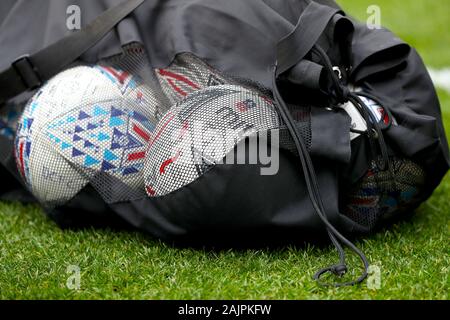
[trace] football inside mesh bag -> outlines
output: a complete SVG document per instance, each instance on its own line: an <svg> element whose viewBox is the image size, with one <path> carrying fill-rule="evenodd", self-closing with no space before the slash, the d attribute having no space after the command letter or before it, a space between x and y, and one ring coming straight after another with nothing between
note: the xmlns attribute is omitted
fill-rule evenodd
<svg viewBox="0 0 450 320"><path fill-rule="evenodd" d="M0 60L0 174L7 183L0 185L0 198L10 200L29 200L28 194L41 203L50 217L63 227L110 226L113 222L121 227L131 226L164 240L182 245L243 246L281 245L329 238L339 253L339 262L317 272L313 277L322 284L321 276L329 272L341 278L347 272L346 247L358 256L362 263L360 277L329 284L340 286L356 284L366 279L369 262L363 253L347 238L365 235L408 215L432 194L449 168L449 153L437 96L422 60L414 50L386 29L374 30L349 18L332 0L258 0L221 2L210 0L130 0L119 3L109 2L104 12L91 3L87 25L67 37L65 23L36 19L35 30L52 30L40 44L25 35L21 47L12 42L20 29L11 21L26 21L27 12L38 10L30 1L18 1L13 10L6 3L0 6L6 17L0 31L0 42L5 51ZM65 5L66 0L48 6Z"/></svg>

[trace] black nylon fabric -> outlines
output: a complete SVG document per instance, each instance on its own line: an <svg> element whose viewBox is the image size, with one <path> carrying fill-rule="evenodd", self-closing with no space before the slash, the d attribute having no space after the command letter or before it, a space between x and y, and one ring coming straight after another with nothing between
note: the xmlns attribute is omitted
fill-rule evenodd
<svg viewBox="0 0 450 320"><path fill-rule="evenodd" d="M178 52L191 52L221 71L243 78L254 79L269 89L271 85L271 68L276 58L276 43L291 31L301 13L310 1L306 0L286 2L286 6L277 4L276 9L285 8L282 13L273 10L273 1L268 4L261 0L249 0L244 2L237 0L219 2L212 0L146 0L142 6L126 19L125 19L96 46L81 56L82 61L93 63L99 60L122 52L122 46L134 42L140 42L144 44L148 52L152 65L156 68L163 68L168 66ZM83 27L104 11L119 4L122 0L103 0L91 1L83 0L69 1L47 0L40 2L19 0L13 4L5 1L0 4L0 11L8 13L0 24L0 70L7 68L11 62L20 56L36 52L69 34L66 24L67 15L66 10L71 5L79 5L81 12L81 23ZM292 23L282 15L286 11L292 14L291 7L295 7L295 22ZM25 32L32 29L33 33ZM20 42L15 41L20 38Z"/></svg>
<svg viewBox="0 0 450 320"><path fill-rule="evenodd" d="M178 52L190 52L201 58L220 71L260 83L264 87L271 88L273 66L276 60L276 46L279 40L291 32L309 1L241 0L216 1L212 0L147 0L139 9L121 23L104 39L79 59L85 62L93 62L122 52L122 46L134 42L143 43L148 53L151 65L156 68L166 68ZM104 213L112 211L133 225L161 238L185 240L193 235L227 237L217 229L220 225L225 231L227 226L237 233L251 224L260 236L265 233L286 234L287 238L323 231L323 225L315 214L307 196L297 160L285 155L280 158L280 174L267 184L258 182L261 176L255 177L257 166L219 166L184 190L169 196L170 200L165 203L148 199L95 207L91 213L102 217ZM448 143L445 137L437 96L424 66L416 52L387 30L371 30L355 22L351 48L350 67L348 80L361 86L374 95L391 111L399 124L385 130L389 143L403 155L410 157L424 165L429 173L427 196L436 187L449 167ZM79 5L82 13L82 25L86 25L103 11L118 4L121 0L58 0L34 1L0 1L0 70L4 69L19 56L38 51L68 34L66 23L68 5ZM312 126L312 153L321 191L330 221L348 233L365 230L339 214L338 171L343 167L357 167L359 172L351 174L359 178L368 168L367 158L356 164L351 161L359 161L352 156L348 134L349 118L344 112L315 109ZM333 31L329 27L319 40L331 56L333 62L339 63L342 58L333 49ZM292 99L308 101L315 97L310 91L291 91ZM86 193L80 193L65 209L86 205ZM217 198L201 198L198 194L208 196L211 188L218 188ZM65 212L63 207L52 213L56 220ZM245 189L231 189L232 186L246 185ZM254 177L249 180L239 180L239 177Z"/></svg>
<svg viewBox="0 0 450 320"><path fill-rule="evenodd" d="M123 21L99 44L82 56L82 61L95 62L102 58L121 53L121 46L135 41L144 43L153 66L159 69L168 66L178 52L191 52L204 59L218 69L240 77L256 79L267 87L270 87L270 67L275 61L275 45L279 39L290 31L290 25L284 18L275 16L272 9L259 0L249 0L244 3L238 0L219 2L211 0L169 0L163 1L147 0L133 15ZM11 61L24 54L36 52L68 34L66 23L66 10L69 5L78 5L82 13L82 25L86 25L102 12L122 2L118 0L83 1L66 1L48 0L41 3L24 1L18 1L8 11L8 5L0 10L9 12L0 27L0 46L2 50L0 58L0 69L4 69ZM18 23L18 15L27 23ZM17 44L17 37L24 38ZM35 30L32 36L27 30ZM260 53L255 57L254 52Z"/></svg>
<svg viewBox="0 0 450 320"><path fill-rule="evenodd" d="M353 58L353 69L350 75L351 81L364 87L366 91L376 95L383 105L387 107L399 124L398 126L391 126L384 132L392 148L401 154L416 161L425 167L429 174L428 185L429 194L434 190L448 170L450 165L448 144L443 126L441 109L435 88L423 62L416 50L405 44L388 30L370 30L364 25L355 22L355 36L352 44Z"/></svg>
<svg viewBox="0 0 450 320"><path fill-rule="evenodd" d="M217 165L194 182L173 193L160 198L112 204L111 208L134 225L146 230L160 238L180 244L200 245L205 244L224 246L271 245L290 243L301 243L306 240L316 242L326 238L326 233L319 218L312 207L304 185L304 178L295 158L289 153L280 151L280 171L274 176L260 176L261 165ZM318 179L323 195L324 203L331 222L343 229L362 232L363 228L358 227L354 222L342 218L338 213L338 199L339 195L337 181L338 172L333 162L316 159L315 163L318 173Z"/></svg>

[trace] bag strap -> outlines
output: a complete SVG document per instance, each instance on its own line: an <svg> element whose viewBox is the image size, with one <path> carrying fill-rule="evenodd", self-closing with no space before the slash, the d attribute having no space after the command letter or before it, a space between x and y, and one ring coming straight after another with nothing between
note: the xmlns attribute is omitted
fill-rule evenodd
<svg viewBox="0 0 450 320"><path fill-rule="evenodd" d="M0 104L26 91L35 89L41 86L44 82L48 80L77 59L84 53L104 38L109 31L145 1L146 0L126 0L118 5L107 10L99 16L92 22L83 29L63 38L51 45L32 55L27 54L20 57L15 60L8 69L0 72Z"/></svg>
<svg viewBox="0 0 450 320"><path fill-rule="evenodd" d="M299 19L299 20L293 31L278 42L277 53L277 77L279 76L298 63L308 54L317 42L331 20L333 16L342 11L338 8L334 8L327 6L321 5L315 2L310 2Z"/></svg>

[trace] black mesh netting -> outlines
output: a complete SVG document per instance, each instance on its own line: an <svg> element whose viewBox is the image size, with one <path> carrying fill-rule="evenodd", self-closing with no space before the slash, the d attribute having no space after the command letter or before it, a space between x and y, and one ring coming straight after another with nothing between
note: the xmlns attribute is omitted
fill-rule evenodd
<svg viewBox="0 0 450 320"><path fill-rule="evenodd" d="M350 191L346 196L343 208L343 213L351 219L361 225L370 229L376 227L379 222L390 217L394 214L410 208L411 204L420 199L420 196L425 183L425 172L420 166L409 160L396 158L392 158L393 174L393 178L388 170L381 171L377 169L371 169L366 174ZM372 167L377 168L374 164Z"/></svg>
<svg viewBox="0 0 450 320"><path fill-rule="evenodd" d="M193 181L207 169L219 162L244 138L272 130L280 131L282 146L294 151L293 143L280 121L267 90L252 81L240 79L220 73L192 54L179 54L168 68L155 70L151 68L144 50L140 45L134 44L124 48L124 54L101 61L95 65L76 65L58 74L37 91L24 108L24 104L3 108L1 133L13 142L18 171L34 196L45 205L51 207L61 205L70 200L90 183L108 203L138 199L149 196L164 195ZM304 113L299 122L306 134L309 129L309 115Z"/></svg>
<svg viewBox="0 0 450 320"><path fill-rule="evenodd" d="M296 154L297 150L289 133L275 110L270 91L255 82L219 72L194 55L187 53L177 55L171 65L164 69L152 69L144 50L138 43L124 48L124 53L92 65L76 65L60 73L40 88L28 102L9 103L0 110L0 140L10 142L16 161L17 169L26 185L36 198L47 207L65 204L90 183L107 203L111 203L165 195L191 183L216 164L234 160L226 158L239 142L246 138L265 135L278 138L279 146ZM424 177L422 169L410 161L395 159L396 188L392 188L392 180L387 172L370 172L353 189L346 200L344 214L360 224L371 228L381 216L388 215L398 207L407 203L419 193ZM290 105L291 112L308 148L311 144L310 108ZM3 154L0 160L5 166L8 157Z"/></svg>

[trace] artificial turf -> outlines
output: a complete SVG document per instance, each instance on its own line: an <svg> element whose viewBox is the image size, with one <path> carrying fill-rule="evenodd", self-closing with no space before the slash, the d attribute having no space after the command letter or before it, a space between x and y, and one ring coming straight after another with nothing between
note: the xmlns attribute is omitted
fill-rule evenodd
<svg viewBox="0 0 450 320"><path fill-rule="evenodd" d="M213 251L172 248L141 233L104 230L62 231L44 215L38 206L13 203L0 203L0 299L7 299L375 299L448 299L450 286L448 275L450 264L449 248L450 176L448 175L430 199L420 207L412 219L395 225L368 238L357 241L357 245L366 253L371 262L381 269L381 288L372 290L365 285L340 288L321 288L311 278L317 269L336 261L336 254L332 247L319 248L311 246L304 248L289 247L279 250ZM446 0L340 0L350 14L365 19L367 6L376 3L381 7L383 23L417 48L428 65L436 68L450 66L450 40L447 27L450 16L450 2ZM79 266L81 274L80 290L71 290L65 284L72 274L66 270L71 265ZM447 133L450 139L450 94L439 91ZM353 264L359 263L356 259L350 259Z"/></svg>

